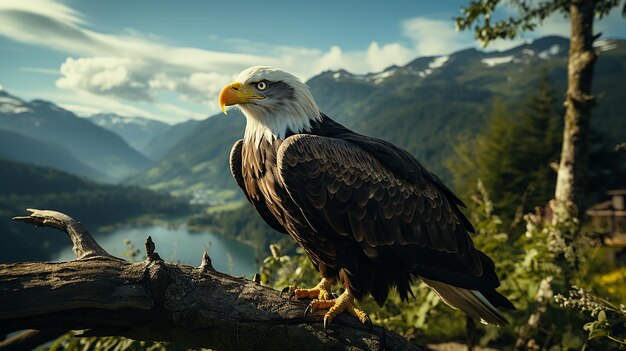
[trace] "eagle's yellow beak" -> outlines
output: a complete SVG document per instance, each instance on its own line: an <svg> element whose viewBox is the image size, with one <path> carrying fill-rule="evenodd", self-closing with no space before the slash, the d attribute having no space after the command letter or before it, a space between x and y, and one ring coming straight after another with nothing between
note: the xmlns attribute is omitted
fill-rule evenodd
<svg viewBox="0 0 626 351"><path fill-rule="evenodd" d="M255 99L264 99L265 97L257 94L249 87L245 85L243 87L239 82L234 82L224 87L221 92L219 96L219 101L220 107L223 113L227 114L226 110L226 106L229 106L248 102Z"/></svg>

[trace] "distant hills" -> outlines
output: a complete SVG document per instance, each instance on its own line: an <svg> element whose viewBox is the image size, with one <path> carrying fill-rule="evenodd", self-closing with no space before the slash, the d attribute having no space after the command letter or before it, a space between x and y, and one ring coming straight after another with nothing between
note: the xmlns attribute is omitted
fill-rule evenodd
<svg viewBox="0 0 626 351"><path fill-rule="evenodd" d="M174 126L157 138L161 143L169 143L167 150L159 150L160 160L151 168L129 179L130 184L148 186L152 189L170 191L180 195L193 196L193 192L200 192L209 189L216 189L219 196L223 195L230 199L236 193L229 166L229 154L234 141L241 137L245 123L245 119L239 111L232 111L227 115L217 115L202 121L187 122L181 125Z"/></svg>
<svg viewBox="0 0 626 351"><path fill-rule="evenodd" d="M5 140L3 145L7 150L28 149L30 154L24 161L44 165L54 166L66 171L88 176L98 180L114 182L119 181L148 167L152 163L149 159L131 147L118 135L49 102L41 100L35 100L28 102L10 94L4 90L0 90L0 130L13 133L10 140ZM36 148L44 147L54 151L44 157ZM8 151L4 151L3 156L17 160L17 155L7 155ZM76 164L66 164L73 159L79 160ZM22 144L25 140L38 141L34 143ZM50 157L45 162L41 159ZM16 134L29 139L20 138Z"/></svg>
<svg viewBox="0 0 626 351"><path fill-rule="evenodd" d="M111 113L101 113L87 117L90 121L97 125L113 132L120 136L131 146L145 155L150 153L148 146L149 142L156 136L165 131L169 126L168 124L155 120L139 117L126 117Z"/></svg>
<svg viewBox="0 0 626 351"><path fill-rule="evenodd" d="M15 215L25 214L25 208L52 209L66 213L90 225L92 231L103 224L119 223L135 217L150 215L154 217L163 216L181 216L190 214L190 208L186 201L137 187L99 184L55 169L0 159L0 235L0 262L19 260L41 259L67 243L67 239L59 232L54 234L34 232L33 227L9 220Z"/></svg>
<svg viewBox="0 0 626 351"><path fill-rule="evenodd" d="M359 75L342 70L325 72L311 79L307 83L322 110L337 121L358 132L388 140L406 149L413 154L428 168L446 179L450 175L443 165L460 133L471 135L483 127L490 111L492 99L497 96L512 104L521 101L536 88L542 71L548 75L558 91L565 95L567 58L569 42L565 38L550 36L501 52L484 52L473 49L462 50L447 56L420 57L403 66L392 66L381 72ZM245 120L237 110L226 116L219 114L202 121L187 122L188 125L173 126L157 137L161 150L150 155L158 161L150 168L131 178L129 183L185 194L209 188L217 190L227 197L237 189L229 174L228 157L232 144L243 135ZM598 105L593 112L593 128L607 136L614 143L626 141L626 121L623 104L626 94L626 40L603 40L596 43L600 56L595 68L594 89L599 98Z"/></svg>
<svg viewBox="0 0 626 351"><path fill-rule="evenodd" d="M189 120L184 122L171 126L156 136L146 145L145 149L146 155L156 160L162 159L169 153L173 150L175 146L182 142L192 134L194 129L202 124L202 121L193 120Z"/></svg>
<svg viewBox="0 0 626 351"><path fill-rule="evenodd" d="M75 157L68 149L58 144L29 137L15 132L0 130L0 158L30 163L54 168L92 179L101 179L100 174L95 169L88 166Z"/></svg>

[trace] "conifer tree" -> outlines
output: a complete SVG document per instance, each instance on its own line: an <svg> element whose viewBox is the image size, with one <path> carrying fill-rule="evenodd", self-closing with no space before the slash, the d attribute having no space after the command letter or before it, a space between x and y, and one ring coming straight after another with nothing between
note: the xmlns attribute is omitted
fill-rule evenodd
<svg viewBox="0 0 626 351"><path fill-rule="evenodd" d="M517 215L531 211L536 206L544 206L552 196L557 173L549 166L558 159L560 143L560 119L554 89L544 73L535 92L520 105L506 104L498 98L494 99L491 113L485 127L473 138L463 135L455 150L454 156L447 163L448 167L453 175L456 189L466 198L475 192L478 179L482 181L485 188L490 195L497 213L505 220L513 221Z"/></svg>
<svg viewBox="0 0 626 351"><path fill-rule="evenodd" d="M523 213L531 212L536 206L545 206L552 197L556 181L556 172L551 166L558 162L562 136L562 132L560 112L557 108L558 104L554 88L544 71L540 80L538 88L525 102L515 126L514 136L517 142L513 152L510 156L513 164L517 165L511 186L512 191L517 192L522 191L521 202Z"/></svg>

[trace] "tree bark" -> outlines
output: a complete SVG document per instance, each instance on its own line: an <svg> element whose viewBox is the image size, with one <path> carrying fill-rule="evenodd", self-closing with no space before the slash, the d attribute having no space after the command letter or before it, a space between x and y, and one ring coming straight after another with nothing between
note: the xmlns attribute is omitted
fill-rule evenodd
<svg viewBox="0 0 626 351"><path fill-rule="evenodd" d="M584 189L588 155L589 133L591 110L594 104L594 98L591 93L593 73L596 56L593 46L594 38L593 34L594 10L595 4L594 0L571 0L569 13L571 30L568 69L568 87L565 104L566 108L565 123L562 148L555 193L555 198L559 206L565 206L570 216L576 218L580 216L582 212Z"/></svg>
<svg viewBox="0 0 626 351"><path fill-rule="evenodd" d="M341 315L335 319L328 334L314 317L305 322L303 315L306 304L280 297L279 292L249 280L215 272L206 253L199 268L167 263L160 259L150 238L146 242L147 258L144 262L132 263L113 257L100 247L80 224L64 214L52 211L31 210L31 216L14 218L40 226L51 226L66 231L72 240L78 259L68 262L31 262L0 264L0 335L26 329L58 332L60 330L88 330L87 336L122 336L141 340L177 342L192 346L228 350L283 350L288 349L313 350L422 350L396 334L376 326L370 331L351 316Z"/></svg>

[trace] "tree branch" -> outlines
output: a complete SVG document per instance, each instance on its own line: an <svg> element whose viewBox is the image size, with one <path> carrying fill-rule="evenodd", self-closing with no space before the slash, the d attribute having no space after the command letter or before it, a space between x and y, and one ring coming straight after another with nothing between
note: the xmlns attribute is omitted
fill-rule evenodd
<svg viewBox="0 0 626 351"><path fill-rule="evenodd" d="M26 209L32 213L28 216L18 216L13 218L13 220L26 222L38 227L49 227L61 230L67 233L73 244L73 250L78 260L96 257L105 257L113 259L118 259L105 251L93 238L86 230L81 223L62 213L48 210Z"/></svg>
<svg viewBox="0 0 626 351"><path fill-rule="evenodd" d="M306 304L299 301L289 301L280 297L278 291L246 279L217 272L212 268L209 257L206 253L199 268L167 263L160 259L150 237L146 243L148 258L145 262L132 263L113 257L100 247L84 228L70 217L59 212L31 210L31 216L14 218L39 226L48 226L64 230L72 240L77 259L69 262L32 262L0 264L0 331L3 335L23 329L50 330L88 330L87 335L113 335L142 340L171 341L189 345L224 350L283 350L287 349L316 350L421 350L398 335L376 326L371 333L351 316L341 315L335 319L328 336L319 321L304 321L303 314Z"/></svg>

